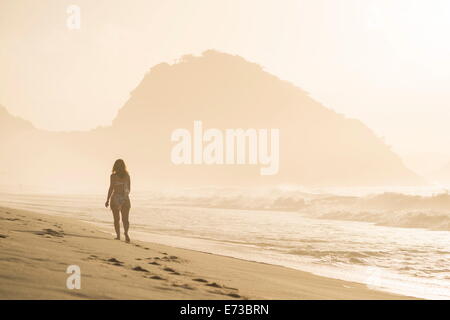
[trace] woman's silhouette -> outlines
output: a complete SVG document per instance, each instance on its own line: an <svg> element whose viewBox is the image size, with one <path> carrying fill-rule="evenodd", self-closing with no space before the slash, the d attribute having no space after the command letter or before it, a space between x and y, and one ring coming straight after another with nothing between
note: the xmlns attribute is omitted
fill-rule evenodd
<svg viewBox="0 0 450 320"><path fill-rule="evenodd" d="M130 184L130 177L125 164L121 158L115 161L110 178L110 184L106 204L105 202L105 207L109 206L109 201L111 198L111 203L110 207L113 213L114 219L114 225L117 237L116 240L120 240L120 216L121 214L124 229L125 239L127 243L131 241L128 234L129 224L130 198L129 200Z"/></svg>

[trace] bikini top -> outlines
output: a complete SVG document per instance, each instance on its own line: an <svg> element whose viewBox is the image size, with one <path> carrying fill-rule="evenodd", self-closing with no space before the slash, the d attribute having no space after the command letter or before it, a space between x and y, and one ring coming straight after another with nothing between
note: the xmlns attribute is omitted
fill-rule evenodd
<svg viewBox="0 0 450 320"><path fill-rule="evenodd" d="M123 193L127 195L128 195L130 191L129 192L129 187L127 182L125 181L117 181L117 179L114 183L114 192L119 193Z"/></svg>

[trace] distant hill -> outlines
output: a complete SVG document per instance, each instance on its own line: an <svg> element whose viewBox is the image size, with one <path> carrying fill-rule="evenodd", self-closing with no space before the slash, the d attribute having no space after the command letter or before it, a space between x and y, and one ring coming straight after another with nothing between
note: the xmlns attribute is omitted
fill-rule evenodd
<svg viewBox="0 0 450 320"><path fill-rule="evenodd" d="M404 166L400 158L360 121L344 117L314 101L305 91L264 71L259 65L251 63L240 57L209 50L201 56L185 56L175 65L164 63L155 66L148 72L119 112L111 127L100 128L87 132L57 133L44 132L33 128L26 122L0 113L1 139L6 139L21 130L25 132L0 160L2 167L17 174L10 174L11 181L25 180L29 183L69 184L82 186L103 185L115 157L122 157L128 162L136 187L155 186L256 185L291 184L310 186L354 186L415 185L422 184L423 180ZM170 152L173 144L170 140L171 132L179 127L192 130L193 120L201 120L205 128L225 129L230 128L280 128L280 172L274 176L259 176L259 166L241 165L209 165L176 166L170 162ZM23 162L7 162L19 156L30 157ZM19 174L26 166L26 174ZM29 150L31 140L33 145Z"/></svg>
<svg viewBox="0 0 450 320"><path fill-rule="evenodd" d="M9 114L4 107L0 107L0 146L1 150L0 163L0 188L2 189L6 186L22 187L26 190L42 190L42 186L47 190L55 191L62 190L92 189L92 184L99 183L99 179L104 178L108 171L104 166L104 161L101 166L95 165L102 160L101 151L97 154L96 149L101 149L101 144L93 139L93 132L73 132L69 133L51 132L37 129L29 122Z"/></svg>
<svg viewBox="0 0 450 320"><path fill-rule="evenodd" d="M11 115L4 106L0 105L0 136L2 144L13 138L16 135L26 131L35 130L31 123L21 118Z"/></svg>

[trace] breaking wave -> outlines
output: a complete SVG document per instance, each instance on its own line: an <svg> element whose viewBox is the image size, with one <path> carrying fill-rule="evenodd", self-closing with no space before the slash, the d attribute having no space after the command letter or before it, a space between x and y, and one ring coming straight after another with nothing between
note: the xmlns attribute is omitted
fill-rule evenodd
<svg viewBox="0 0 450 320"><path fill-rule="evenodd" d="M211 208L251 210L291 211L314 218L354 221L360 221L374 223L378 225L413 228L424 228L432 230L441 230L450 231L450 194L446 192L428 195L418 195L395 192L387 192L365 195L339 195L328 193L314 193L303 191L288 191L281 189L268 189L254 190L209 188L205 189L186 190L175 192L154 194L151 201L159 201L165 204Z"/></svg>
<svg viewBox="0 0 450 320"><path fill-rule="evenodd" d="M413 228L424 228L432 230L450 230L450 195L445 193L428 196L408 195L396 193L385 193L377 195L368 196L342 202L336 201L332 204L321 201L314 204L307 213L317 218L356 221L372 222L378 225Z"/></svg>

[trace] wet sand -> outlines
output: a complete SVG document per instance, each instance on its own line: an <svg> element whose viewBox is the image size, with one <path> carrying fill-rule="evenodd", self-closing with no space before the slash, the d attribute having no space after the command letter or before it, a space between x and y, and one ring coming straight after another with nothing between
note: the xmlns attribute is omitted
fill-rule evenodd
<svg viewBox="0 0 450 320"><path fill-rule="evenodd" d="M365 285L317 276L309 273L283 267L254 262L156 244L131 240L130 244L116 240L109 234L99 230L92 224L68 218L0 207L0 299L409 299L406 297L369 289ZM69 276L66 272L68 265L78 265L81 271L81 289L68 289L65 282Z"/></svg>

